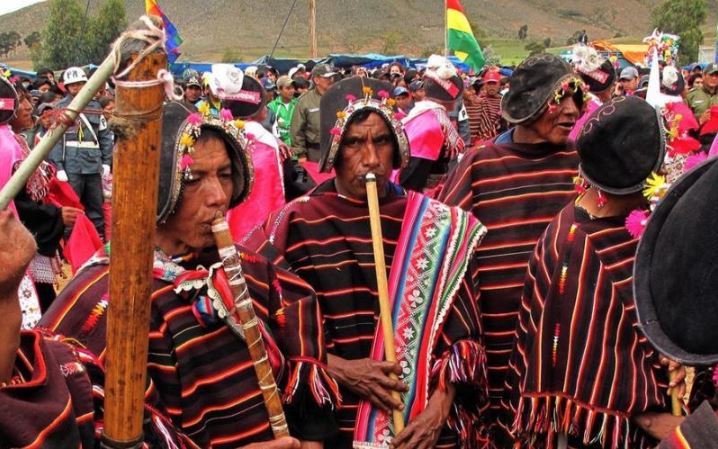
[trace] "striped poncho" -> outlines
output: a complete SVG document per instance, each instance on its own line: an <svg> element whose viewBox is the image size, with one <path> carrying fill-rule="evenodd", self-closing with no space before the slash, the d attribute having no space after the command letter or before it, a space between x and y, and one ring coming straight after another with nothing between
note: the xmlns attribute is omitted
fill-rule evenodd
<svg viewBox="0 0 718 449"><path fill-rule="evenodd" d="M503 143L484 146L467 154L449 178L438 199L450 205L455 205L473 213L488 229L487 236L476 251L476 277L479 281L482 322L486 347L491 405L493 411L498 414L503 393L504 378L508 368L508 361L514 341L514 333L528 260L539 237L553 217L575 196L573 177L577 175L578 159L576 152L565 147L546 144L525 144Z"/></svg>
<svg viewBox="0 0 718 449"><path fill-rule="evenodd" d="M207 269L218 261L217 251L209 251L172 261L159 253L155 254L154 275L149 340L147 400L170 417L176 426L202 448L228 449L273 439L267 414L247 347L212 310L206 283ZM287 416L291 433L301 439L322 440L335 431L330 411L337 387L321 367L325 358L319 310L314 296L296 277L276 270L263 258L240 248L243 268L256 313L276 345L265 341L280 387L284 388ZM42 319L40 325L77 340L104 361L106 355L107 310L112 301L107 295L108 287L109 259L101 252L68 284Z"/></svg>
<svg viewBox="0 0 718 449"><path fill-rule="evenodd" d="M649 411L667 411L667 370L659 365L658 356L639 329L633 296L632 276L637 242L624 227L625 217L591 219L585 211L571 203L553 220L537 245L530 262L522 299L516 341L507 378L507 405L514 417L511 428L523 448L554 448L557 433L565 433L582 444L613 448L621 447L648 448L656 444L631 421L632 416Z"/></svg>
<svg viewBox="0 0 718 449"><path fill-rule="evenodd" d="M310 195L299 198L270 216L263 228L255 230L244 244L256 249L279 265L289 267L315 289L322 309L328 352L346 359L370 358L379 316L377 286L367 203L344 197L335 192L333 179L319 185ZM442 448L457 447L459 440L478 438L474 433L479 426L478 418L485 403L485 384L479 313L475 299L475 270L469 267L461 279L431 355L431 362L435 369L429 378L432 389L444 379L457 385L455 405L449 425L444 427L437 446ZM410 229L412 224L403 222L409 199L403 190L392 184L386 196L380 200L380 206L383 240L388 272L396 261L397 247L402 229ZM340 385L343 400L337 414L341 433L335 440L327 442L325 446L338 449L351 449L360 398Z"/></svg>

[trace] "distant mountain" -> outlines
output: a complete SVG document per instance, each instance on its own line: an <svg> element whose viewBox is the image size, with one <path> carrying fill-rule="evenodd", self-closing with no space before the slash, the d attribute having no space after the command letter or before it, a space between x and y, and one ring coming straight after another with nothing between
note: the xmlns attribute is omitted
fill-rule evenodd
<svg viewBox="0 0 718 449"><path fill-rule="evenodd" d="M576 30L586 30L590 39L607 38L623 35L640 37L650 34L650 12L661 0L502 0L496 1L463 0L467 15L479 37L516 39L519 28L528 24L528 40L551 38L554 45L562 45ZM320 53L341 52L367 52L404 53L419 55L441 49L443 45L444 2L439 0L317 0L317 30ZM183 59L204 60L219 60L225 53L246 60L270 52L293 0L160 0L160 5L177 26L184 41L182 48ZM276 55L306 57L308 53L308 1L299 0L296 5L277 48ZM0 17L5 31L16 30L24 37L33 31L43 29L50 8L46 2L33 5ZM144 13L144 0L125 0L127 16L130 21ZM709 23L715 23L718 0L709 0ZM90 15L102 1L90 0ZM17 57L22 58L27 52L22 46Z"/></svg>

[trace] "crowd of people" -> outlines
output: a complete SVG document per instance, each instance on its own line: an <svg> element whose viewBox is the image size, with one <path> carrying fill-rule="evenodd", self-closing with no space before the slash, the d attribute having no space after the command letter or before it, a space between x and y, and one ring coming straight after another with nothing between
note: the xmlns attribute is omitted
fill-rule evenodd
<svg viewBox="0 0 718 449"><path fill-rule="evenodd" d="M569 63L551 54L532 55L516 67L485 67L480 73L462 73L446 57L434 55L418 70L395 63L376 68L298 65L284 75L268 65L240 69L217 63L206 74L187 69L177 81L184 95L164 103L149 335L144 448L498 448L676 448L718 425L704 405L694 422L672 413L672 394L689 414L705 399L718 408L711 368L699 367L687 402L685 360L655 346L640 324L634 278L638 244L674 183L695 172L710 174L718 146L718 64L682 70L660 60L648 69L620 68L582 43ZM107 312L118 299L109 297L114 89L108 83L78 116L6 211L0 216L0 447L96 448L102 435ZM0 76L0 188L61 116L89 78L81 67L38 71L35 81ZM291 437L275 440L247 345L214 302L233 302L209 223L220 213L227 217L281 393ZM385 361L367 186L368 173L376 177L396 361ZM56 285L69 263L74 274L57 294ZM407 425L397 430L393 416L398 409ZM712 271L702 280L714 284Z"/></svg>

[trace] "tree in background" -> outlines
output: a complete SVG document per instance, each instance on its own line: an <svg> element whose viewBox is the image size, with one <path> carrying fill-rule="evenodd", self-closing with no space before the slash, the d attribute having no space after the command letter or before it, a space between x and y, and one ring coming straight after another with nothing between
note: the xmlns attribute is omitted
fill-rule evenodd
<svg viewBox="0 0 718 449"><path fill-rule="evenodd" d="M681 65L686 65L697 60L699 47L703 40L703 34L700 28L706 21L707 13L707 8L705 0L667 0L652 11L653 26L666 33L680 35L679 61Z"/></svg>
<svg viewBox="0 0 718 449"><path fill-rule="evenodd" d="M4 32L0 33L0 56L5 57L14 52L18 46L22 44L21 36L15 31L8 32Z"/></svg>
<svg viewBox="0 0 718 449"><path fill-rule="evenodd" d="M27 35L23 40L23 42L27 48L32 50L41 44L41 35L39 31L33 31L33 32Z"/></svg>
<svg viewBox="0 0 718 449"><path fill-rule="evenodd" d="M71 66L80 66L92 63L98 64L102 61L109 50L109 46L127 26L124 4L121 0L105 0L96 18L87 17L79 0L51 0L49 17L45 27L41 33L41 41L36 51L32 51L33 66L37 67L48 67L54 70L61 69Z"/></svg>

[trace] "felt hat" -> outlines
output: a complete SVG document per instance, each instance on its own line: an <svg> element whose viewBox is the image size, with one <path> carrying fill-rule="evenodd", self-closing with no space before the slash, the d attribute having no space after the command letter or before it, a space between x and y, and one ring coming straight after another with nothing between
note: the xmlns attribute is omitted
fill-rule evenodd
<svg viewBox="0 0 718 449"><path fill-rule="evenodd" d="M580 175L590 184L605 192L617 195L624 195L640 192L645 187L647 178L661 167L665 156L666 146L663 120L658 111L644 100L639 98L622 96L610 100L593 112L584 125L577 140L578 153L580 158L579 169Z"/></svg>
<svg viewBox="0 0 718 449"><path fill-rule="evenodd" d="M446 57L438 55L431 55L427 62L427 67L423 77L425 93L428 98L446 102L452 102L458 99L462 96L464 88L464 84L456 69L453 65Z"/></svg>
<svg viewBox="0 0 718 449"><path fill-rule="evenodd" d="M322 95L320 103L320 124L321 138L320 147L321 155L319 165L320 171L327 172L331 170L339 154L341 142L354 117L361 111L369 111L374 112L384 119L395 140L398 151L394 156L393 165L395 169L406 167L409 159L409 143L402 122L397 116L392 107L394 100L389 97L392 87L390 83L374 79L362 77L352 77L340 81L336 83Z"/></svg>
<svg viewBox="0 0 718 449"><path fill-rule="evenodd" d="M19 100L17 92L11 82L3 76L0 76L0 124L4 124L9 122L15 117L19 104Z"/></svg>
<svg viewBox="0 0 718 449"><path fill-rule="evenodd" d="M213 64L211 75L209 82L209 87L213 94L222 101L222 104L231 111L232 115L236 118L247 118L252 116L259 112L265 104L266 98L265 90L257 79L250 76L246 76L240 69L230 64Z"/></svg>
<svg viewBox="0 0 718 449"><path fill-rule="evenodd" d="M253 181L253 169L250 153L251 142L245 133L241 121L235 121L227 111L222 111L220 120L209 115L204 115L178 102L171 102L164 105L162 120L162 142L160 158L159 191L157 207L157 223L165 222L176 209L181 200L184 183L192 180L191 164L194 142L207 130L212 130L221 136L227 146L229 158L231 162L233 191L229 204L230 208L239 204L249 195Z"/></svg>
<svg viewBox="0 0 718 449"><path fill-rule="evenodd" d="M583 82L574 76L572 70L567 63L557 56L550 54L540 54L529 57L520 64L513 73L510 79L510 89L502 98L501 106L503 118L508 122L516 125L530 123L540 116L547 108L550 102L568 95L573 96L579 108L583 107Z"/></svg>
<svg viewBox="0 0 718 449"><path fill-rule="evenodd" d="M710 159L675 181L651 216L639 244L634 270L634 294L640 327L653 345L663 354L681 363L689 365L712 365L718 362L718 259L718 211L715 206L718 202L718 166L715 159Z"/></svg>

